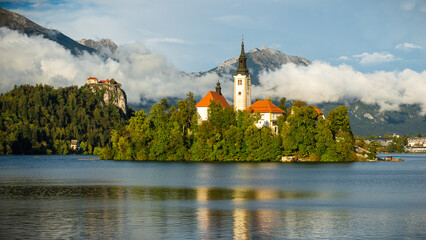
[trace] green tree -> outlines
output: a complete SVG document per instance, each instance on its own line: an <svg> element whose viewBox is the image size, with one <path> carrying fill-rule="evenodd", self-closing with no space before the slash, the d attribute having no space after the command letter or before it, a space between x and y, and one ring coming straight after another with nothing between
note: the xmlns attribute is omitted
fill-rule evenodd
<svg viewBox="0 0 426 240"><path fill-rule="evenodd" d="M381 144L375 141L371 141L369 145L368 143L368 151L369 149L368 158L371 159L375 159L378 151L379 147L380 149Z"/></svg>
<svg viewBox="0 0 426 240"><path fill-rule="evenodd" d="M348 132L346 132L340 131L336 137L336 149L338 160L339 161L353 161L354 159L353 152L354 154L354 145L353 136Z"/></svg>
<svg viewBox="0 0 426 240"><path fill-rule="evenodd" d="M327 118L330 122L330 128L333 134L333 136L336 136L341 129L343 132L347 132L351 134L353 139L353 136L350 125L350 120L348 116L348 112L347 107L343 105L335 109L333 109L328 113Z"/></svg>
<svg viewBox="0 0 426 240"><path fill-rule="evenodd" d="M317 126L316 142L316 146L315 153L319 156L321 161L337 161L336 143L333 137L332 133L330 129L330 124L329 120L319 118Z"/></svg>
<svg viewBox="0 0 426 240"><path fill-rule="evenodd" d="M292 105L293 113L287 118L287 122L288 126L284 126L282 137L283 137L283 145L285 154L297 154L302 157L308 157L312 153L314 153L315 146L316 120L318 115L313 106L300 107Z"/></svg>

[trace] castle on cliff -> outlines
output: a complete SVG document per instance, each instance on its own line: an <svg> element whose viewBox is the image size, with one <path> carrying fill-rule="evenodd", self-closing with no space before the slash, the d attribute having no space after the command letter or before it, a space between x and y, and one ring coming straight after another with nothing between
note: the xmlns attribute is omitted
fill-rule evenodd
<svg viewBox="0 0 426 240"><path fill-rule="evenodd" d="M116 85L121 88L122 85L113 78L110 80L111 79L102 80L98 80L98 78L94 77L88 77L87 82L85 83L90 84L107 84Z"/></svg>

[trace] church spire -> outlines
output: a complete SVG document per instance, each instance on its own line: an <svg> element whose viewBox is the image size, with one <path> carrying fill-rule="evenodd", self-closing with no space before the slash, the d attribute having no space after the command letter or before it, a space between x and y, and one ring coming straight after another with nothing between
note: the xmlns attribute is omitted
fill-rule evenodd
<svg viewBox="0 0 426 240"><path fill-rule="evenodd" d="M219 78L216 86L216 92L220 93L218 94L221 95L222 95L221 90L221 86L220 85Z"/></svg>
<svg viewBox="0 0 426 240"><path fill-rule="evenodd" d="M244 36L242 36L241 52L240 57L241 59L241 57L245 57L244 42Z"/></svg>
<svg viewBox="0 0 426 240"><path fill-rule="evenodd" d="M247 59L245 55L244 46L244 38L242 38L241 51L241 53L239 59L239 65L237 71L237 75L239 74L243 75L247 75L249 74L247 66Z"/></svg>

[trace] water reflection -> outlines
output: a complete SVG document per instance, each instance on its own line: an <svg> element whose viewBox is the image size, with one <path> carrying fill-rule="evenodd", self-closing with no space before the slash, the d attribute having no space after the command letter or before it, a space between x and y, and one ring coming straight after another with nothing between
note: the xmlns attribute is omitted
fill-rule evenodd
<svg viewBox="0 0 426 240"><path fill-rule="evenodd" d="M0 224L7 227L7 232L3 232L3 237L11 234L24 238L33 236L36 232L40 238L47 238L90 237L102 235L115 238L128 237L137 237L136 235L128 236L139 231L128 230L137 226L154 236L158 235L173 237L178 228L183 235L197 231L200 238L207 239L232 236L236 239L249 239L253 237L249 234L253 227L258 228L259 236L265 236L274 231L273 220L279 212L262 210L250 211L245 208L245 203L254 200L258 203L264 201L299 198L313 198L324 197L320 193L283 191L267 189L253 189L237 188L233 189L204 187L188 188L153 187L143 186L101 186L23 185L0 185L0 202L2 206ZM171 226L177 226L173 231L168 231ZM158 232L152 229L160 229Z"/></svg>
<svg viewBox="0 0 426 240"><path fill-rule="evenodd" d="M339 198L345 200L348 196L341 194L310 191L287 191L272 189L232 188L215 188L204 186L188 188L140 186L97 186L27 185L19 184L13 185L0 185L0 227L0 239L12 236L20 239L31 238L49 239L54 238L97 238L101 235L105 238L155 239L162 238L172 239L193 238L203 239L232 238L237 239L314 238L335 238L353 236L364 238L374 237L378 233L390 236L409 229L415 233L421 233L415 237L424 237L422 229L422 211L405 215L401 213L401 217L411 219L410 223L387 222L387 226L376 224L389 217L386 212L377 211L373 216L366 211L357 211L317 208L316 202L326 201L334 201ZM295 209L295 202L300 202L307 207ZM379 232L390 229L389 224L395 232ZM362 227L363 233L357 232Z"/></svg>
<svg viewBox="0 0 426 240"><path fill-rule="evenodd" d="M131 199L149 201L174 200L196 200L199 202L204 202L220 200L231 200L234 202L253 200L289 199L300 198L329 198L343 196L340 194L306 191L286 191L270 189L226 188L199 187L191 188L158 187L146 186L98 186L94 185L86 186L39 185L4 185L0 185L0 199L7 200L18 199L22 200L29 199L58 199L62 200L67 199L85 198L89 201L102 199L117 200Z"/></svg>

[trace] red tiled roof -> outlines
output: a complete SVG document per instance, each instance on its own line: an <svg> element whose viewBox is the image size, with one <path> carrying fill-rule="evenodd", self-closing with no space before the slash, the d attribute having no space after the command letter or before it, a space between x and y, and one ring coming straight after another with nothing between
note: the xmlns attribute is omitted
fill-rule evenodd
<svg viewBox="0 0 426 240"><path fill-rule="evenodd" d="M111 81L108 79L104 80L100 80L99 83L108 83Z"/></svg>
<svg viewBox="0 0 426 240"><path fill-rule="evenodd" d="M88 81L90 79L98 80L96 77L88 77Z"/></svg>
<svg viewBox="0 0 426 240"><path fill-rule="evenodd" d="M261 100L257 101L249 107L246 110L246 111L251 112L270 113L284 113L284 111L269 101L267 100L259 101Z"/></svg>
<svg viewBox="0 0 426 240"><path fill-rule="evenodd" d="M230 106L227 102L223 95L221 95L217 92L209 91L202 100L198 103L197 103L196 107L207 107L210 105L210 101L213 100L217 103L219 102L221 106L226 108L230 108Z"/></svg>
<svg viewBox="0 0 426 240"><path fill-rule="evenodd" d="M324 115L324 114L321 110L317 109L319 108L315 106L315 108L314 106L315 110L318 114L319 115Z"/></svg>

